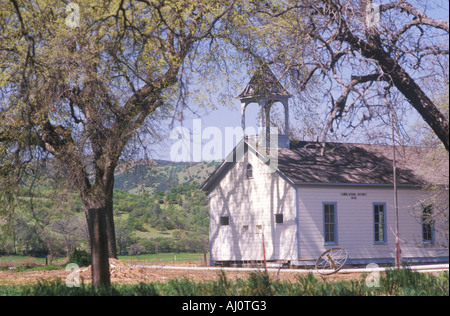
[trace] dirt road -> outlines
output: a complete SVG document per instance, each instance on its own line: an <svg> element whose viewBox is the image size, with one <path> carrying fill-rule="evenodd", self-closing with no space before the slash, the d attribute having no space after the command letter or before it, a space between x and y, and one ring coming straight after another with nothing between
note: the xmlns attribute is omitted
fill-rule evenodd
<svg viewBox="0 0 450 316"><path fill-rule="evenodd" d="M148 268L144 268L132 266L114 259L110 259L110 270L112 283L133 284L144 282L166 282L172 279L179 278L186 278L200 282L211 280L217 280L219 277L220 269L207 269L183 267L159 266ZM11 269L6 271L0 271L0 285L22 285L35 283L39 280L54 280L59 279L64 282L70 274L76 272L74 269L69 271L63 270L15 272ZM287 280L295 283L298 273L286 273L275 270L269 273L272 280ZM239 279L246 279L252 271L245 270L239 271L236 269L224 271L230 280ZM335 275L326 277L326 280L340 280L357 279L361 277L361 273L341 273ZM86 284L91 282L91 268L80 268L79 274Z"/></svg>

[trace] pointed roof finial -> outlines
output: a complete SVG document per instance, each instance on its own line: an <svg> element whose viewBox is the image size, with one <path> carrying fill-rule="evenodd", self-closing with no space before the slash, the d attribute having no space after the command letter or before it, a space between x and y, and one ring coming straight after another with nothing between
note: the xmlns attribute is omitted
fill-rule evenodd
<svg viewBox="0 0 450 316"><path fill-rule="evenodd" d="M292 95L284 88L266 63L260 62L260 66L242 93L237 97L242 100L246 99L250 99L261 98L261 97L277 99L282 98L290 98Z"/></svg>

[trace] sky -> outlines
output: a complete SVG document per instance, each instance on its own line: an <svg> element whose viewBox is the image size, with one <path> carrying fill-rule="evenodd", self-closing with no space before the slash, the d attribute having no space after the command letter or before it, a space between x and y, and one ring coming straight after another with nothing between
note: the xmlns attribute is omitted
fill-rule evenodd
<svg viewBox="0 0 450 316"><path fill-rule="evenodd" d="M180 139L175 137L179 133L175 130L178 126L178 131L181 132L180 127L188 128L190 135L183 135L184 139L190 137L191 145L183 144L183 149L189 148L191 160L189 161L197 162L205 160L222 160L233 148L225 147L227 131L230 136L230 131L241 128L241 104L237 96L232 104L223 105L217 101L215 109L200 109L196 114L188 110L184 110L184 119L182 123L177 122L173 129L169 129L169 132L173 131L174 135L174 139L170 139L170 135L166 135L165 140L154 147L157 148L152 156L153 159L169 160L173 160L170 154L170 150L181 147ZM246 126L252 127L257 131L258 125L257 119L259 108L258 104L250 104L247 109L246 114ZM199 157L198 149L201 148L201 151L207 151L217 140L217 144L216 150L212 150L213 154L206 153ZM229 141L237 145L238 140L234 136L234 140ZM196 132L200 129L200 133ZM241 92L239 91L236 96Z"/></svg>
<svg viewBox="0 0 450 316"><path fill-rule="evenodd" d="M241 102L237 97L242 91L236 90L228 93L234 94L235 98L230 98L230 103L226 105L217 101L218 96L210 96L211 100L215 100L216 109L200 109L195 114L186 109L183 113L184 119L182 123L177 122L176 126L186 128L185 134L180 133L183 129L173 130L173 139L170 139L170 135L167 133L163 141L159 144L154 146L150 158L174 161L174 157L185 157L181 160L193 161L196 162L202 160L220 160L225 158L228 153L233 149L229 147L230 140L226 139L227 135L227 131L241 127ZM246 114L246 126L253 127L256 131L258 127L258 118L259 106L256 104L250 104L247 109ZM427 12L430 16L448 21L448 1L437 1L441 3L441 7L431 12ZM290 125L300 127L295 119L294 110L294 106L291 100L290 109ZM246 70L243 71L241 87L244 87L251 79ZM236 145L239 140L235 139L231 141ZM184 143L180 138L180 134L184 135ZM288 91L292 94L296 91ZM196 108L194 103L191 107ZM325 109L327 104L323 104ZM210 154L212 148L213 155Z"/></svg>

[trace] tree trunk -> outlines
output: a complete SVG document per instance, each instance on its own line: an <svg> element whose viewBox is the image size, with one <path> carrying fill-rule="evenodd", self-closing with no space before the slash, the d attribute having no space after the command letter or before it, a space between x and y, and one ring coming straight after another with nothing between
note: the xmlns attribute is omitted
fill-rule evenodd
<svg viewBox="0 0 450 316"><path fill-rule="evenodd" d="M113 187L109 188L106 197L105 206L106 204L105 212L106 226L107 236L108 254L109 258L113 258L117 259L117 250L116 243L115 230L113 210Z"/></svg>
<svg viewBox="0 0 450 316"><path fill-rule="evenodd" d="M92 187L89 197L84 202L89 233L91 249L92 265L92 281L94 286L110 286L109 258L117 258L115 230L113 215L113 189L114 179L107 179L108 181L96 181L97 186Z"/></svg>
<svg viewBox="0 0 450 316"><path fill-rule="evenodd" d="M92 265L92 283L95 287L102 286L108 287L110 284L110 275L109 266L108 245L107 222L107 212L106 208L96 208L92 209L89 209L87 215L91 249Z"/></svg>

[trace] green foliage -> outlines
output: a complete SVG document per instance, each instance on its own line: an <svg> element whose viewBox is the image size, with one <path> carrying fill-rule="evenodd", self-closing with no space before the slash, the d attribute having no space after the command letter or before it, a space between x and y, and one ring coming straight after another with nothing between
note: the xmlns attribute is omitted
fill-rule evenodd
<svg viewBox="0 0 450 316"><path fill-rule="evenodd" d="M14 1L2 2L0 13L0 97L0 214L12 214L16 198L3 190L19 182L27 170L34 172L33 165L54 161L55 173L66 176L66 192L79 194L81 203L65 211L74 213L102 205L109 209L112 185L119 160L128 153L132 155L141 150L135 148L158 139L162 132L161 127L187 93L183 81L190 75L188 64L193 63L196 55L209 54L207 45L200 48L201 42L213 39L223 17L234 11L235 0L181 1L100 1L80 0L75 3L77 9L70 13L66 3L56 0ZM21 214L7 223L8 234L21 230L17 236L8 235L6 243L1 235L0 252L44 255L50 252L52 256L65 249L67 253L84 241L73 241L74 230L52 214L52 209L59 202L40 196L21 195L22 203L29 214ZM178 208L169 209L169 215L159 215L156 206L153 214L139 212L138 208L146 208L148 200L135 203L124 201L117 211L129 213L129 230L145 232L146 224L157 225L159 229L186 228L191 220ZM184 200L173 191L165 200L171 204L182 207ZM172 184L169 176L156 190L168 190L179 183L176 177ZM107 236L113 243L112 225L111 219ZM61 229L55 234L54 229L57 225ZM69 23L74 16L76 24Z"/></svg>
<svg viewBox="0 0 450 316"><path fill-rule="evenodd" d="M24 288L22 295L25 296L120 296L120 291L113 287L100 287L96 288L86 284L82 282L79 287L69 287L59 279L55 281L49 281L43 280L38 282L36 285Z"/></svg>
<svg viewBox="0 0 450 316"><path fill-rule="evenodd" d="M272 296L274 293L272 287L272 283L268 274L264 272L252 272L249 277L247 282L247 286L248 292L244 294L251 296Z"/></svg>
<svg viewBox="0 0 450 316"><path fill-rule="evenodd" d="M204 291L202 285L194 282L186 277L183 278L170 280L165 288L166 288L166 294L169 296L201 296Z"/></svg>
<svg viewBox="0 0 450 316"><path fill-rule="evenodd" d="M40 170L35 170L23 177L22 186L16 190L14 208L3 216L0 213L0 254L29 255L37 257L49 256L49 258L61 256L69 256L75 247L83 247L83 243L85 220L80 212L81 208L79 199L73 191L67 189L64 175L56 173L49 164L47 168Z"/></svg>
<svg viewBox="0 0 450 316"><path fill-rule="evenodd" d="M408 268L405 268L400 270L394 269L386 271L386 275L381 280L381 286L387 295L408 296L431 296L442 295L442 293L449 291L449 274L447 273L442 274L438 277L433 276L432 274L418 273Z"/></svg>
<svg viewBox="0 0 450 316"><path fill-rule="evenodd" d="M75 249L73 253L71 255L69 259L69 263L74 263L78 265L80 267L86 267L90 265L91 265L91 255L85 251Z"/></svg>
<svg viewBox="0 0 450 316"><path fill-rule="evenodd" d="M7 296L22 296L24 292L24 286L14 285L15 286L9 285L0 285L0 297Z"/></svg>
<svg viewBox="0 0 450 316"><path fill-rule="evenodd" d="M228 279L226 273L223 271L219 271L218 274L218 280L210 285L211 292L218 296L233 296L237 295L237 290L235 284L235 283Z"/></svg>
<svg viewBox="0 0 450 316"><path fill-rule="evenodd" d="M208 251L208 228L209 224L206 195L198 189L199 183L192 182L182 184L167 191L143 192L138 194L118 189L114 190L114 206L116 237L119 254L127 254L130 245L135 244L145 245L145 253L176 252L201 252ZM44 170L37 180L29 180L36 183L33 189L22 188L18 194L15 211L5 214L0 223L0 254L19 254L37 256L48 256L51 248L53 257L62 256L69 256L74 248L81 249L87 249L87 236L83 234L82 226L86 225L84 216L81 210L81 202L76 193L68 190L56 190L63 185L63 180L47 169Z"/></svg>
<svg viewBox="0 0 450 316"><path fill-rule="evenodd" d="M108 288L95 288L82 282L79 288L69 288L61 281L41 281L32 286L0 286L0 295L51 296L241 296L245 295L250 296L386 296L449 296L449 273L444 273L438 276L430 274L422 274L409 270L389 270L386 276L381 275L381 283L379 288L368 288L365 283L364 278L360 280L330 282L326 280L317 279L313 274L299 275L296 282L280 281L273 280L266 274L262 272L254 272L246 279L230 280L223 271L219 272L217 281L196 282L188 278L173 279L166 283L142 283L135 285L125 285L115 284Z"/></svg>
<svg viewBox="0 0 450 316"><path fill-rule="evenodd" d="M135 194L116 189L114 193L114 201L117 223L115 231L119 231L118 238L127 232L131 236L125 244L119 241L122 251L133 243L138 243L145 247L145 253L183 252L203 252L208 251L208 233L209 221L207 208L208 202L206 195L198 189L198 183L184 183L166 192L157 191L153 194ZM153 236L151 231L156 229L162 234L168 231L172 232L172 237ZM126 224L123 226L124 220Z"/></svg>

